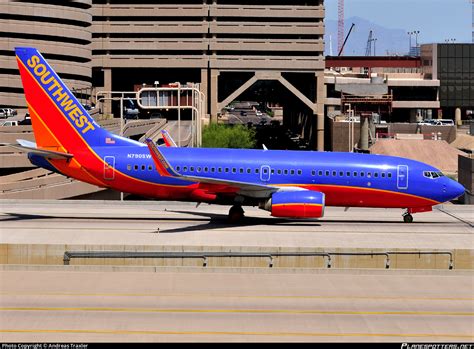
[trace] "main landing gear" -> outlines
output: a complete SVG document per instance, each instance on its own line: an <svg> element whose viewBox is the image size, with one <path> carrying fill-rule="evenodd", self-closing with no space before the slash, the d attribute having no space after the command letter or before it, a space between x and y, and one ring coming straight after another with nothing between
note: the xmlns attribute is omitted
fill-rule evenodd
<svg viewBox="0 0 474 349"><path fill-rule="evenodd" d="M244 211L240 205L235 205L230 208L228 216L228 222L232 224L234 224L238 223L243 219L244 215Z"/></svg>
<svg viewBox="0 0 474 349"><path fill-rule="evenodd" d="M413 221L413 216L408 212L407 212L403 214L403 219L405 223L412 223Z"/></svg>

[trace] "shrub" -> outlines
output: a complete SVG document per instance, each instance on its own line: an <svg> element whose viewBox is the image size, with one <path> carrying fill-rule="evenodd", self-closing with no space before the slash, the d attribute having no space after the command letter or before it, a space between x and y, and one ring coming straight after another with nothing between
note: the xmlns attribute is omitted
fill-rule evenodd
<svg viewBox="0 0 474 349"><path fill-rule="evenodd" d="M212 124L203 128L202 139L202 147L209 148L252 148L256 145L255 131L242 125L234 125Z"/></svg>

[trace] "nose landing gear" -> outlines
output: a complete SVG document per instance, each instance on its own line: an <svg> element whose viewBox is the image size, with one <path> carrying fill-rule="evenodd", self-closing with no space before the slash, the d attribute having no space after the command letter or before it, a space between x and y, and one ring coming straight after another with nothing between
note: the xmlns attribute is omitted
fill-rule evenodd
<svg viewBox="0 0 474 349"><path fill-rule="evenodd" d="M405 223L412 223L413 221L413 217L409 212L405 212L407 213L403 214L403 219Z"/></svg>

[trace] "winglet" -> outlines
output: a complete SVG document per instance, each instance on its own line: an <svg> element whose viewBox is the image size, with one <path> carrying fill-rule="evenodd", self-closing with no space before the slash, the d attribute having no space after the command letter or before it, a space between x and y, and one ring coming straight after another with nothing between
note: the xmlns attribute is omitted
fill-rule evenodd
<svg viewBox="0 0 474 349"><path fill-rule="evenodd" d="M177 146L173 139L167 130L161 130L162 136L166 145L166 147L177 147Z"/></svg>
<svg viewBox="0 0 474 349"><path fill-rule="evenodd" d="M151 139L147 138L145 141L149 149L151 155L155 164L160 175L166 177L178 177L180 176L172 167L164 156L156 145Z"/></svg>

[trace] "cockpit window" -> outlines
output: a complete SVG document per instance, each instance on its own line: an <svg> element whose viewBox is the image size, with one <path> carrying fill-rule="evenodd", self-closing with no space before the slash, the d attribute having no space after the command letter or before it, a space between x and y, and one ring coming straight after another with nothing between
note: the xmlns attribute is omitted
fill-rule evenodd
<svg viewBox="0 0 474 349"><path fill-rule="evenodd" d="M428 171L424 171L423 173L424 177L435 179L435 178L444 177L444 174L441 172Z"/></svg>

